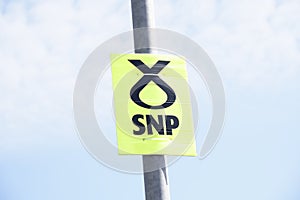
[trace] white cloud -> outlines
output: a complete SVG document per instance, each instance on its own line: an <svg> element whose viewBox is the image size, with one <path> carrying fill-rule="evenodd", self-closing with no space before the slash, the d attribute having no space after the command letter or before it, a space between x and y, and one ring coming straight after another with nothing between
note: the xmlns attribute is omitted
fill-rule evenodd
<svg viewBox="0 0 300 200"><path fill-rule="evenodd" d="M111 1L49 1L1 1L0 30L0 85L1 95L0 102L1 134L0 147L5 148L17 140L21 143L31 136L45 138L52 137L56 139L68 134L73 134L72 117L72 95L74 82L79 68L90 52L103 41L121 32L131 29L130 1L115 0ZM216 64L227 85L230 81L237 85L266 89L270 89L273 84L287 85L299 76L300 55L299 44L300 26L298 25L300 8L299 1L285 1L278 3L272 0L260 1L226 1L222 2L210 0L200 1L196 0L184 1L164 0L166 1L154 1L157 26L171 29L190 36L205 48Z"/></svg>
<svg viewBox="0 0 300 200"><path fill-rule="evenodd" d="M23 143L29 145L33 143L45 143L50 139L59 140L70 134L74 134L72 122L72 96L74 84L79 68L91 51L103 41L120 32L130 29L130 14L126 7L130 5L119 1L95 2L87 1L38 1L34 2L16 1L3 5L0 17L0 87L1 93L0 104L1 124L0 133L0 149L13 148Z"/></svg>
<svg viewBox="0 0 300 200"><path fill-rule="evenodd" d="M212 58L225 81L234 83L236 85L245 86L256 89L260 88L265 89L275 88L280 85L287 86L293 81L297 80L300 74L300 54L299 41L300 37L298 24L299 20L300 5L299 1L283 1L279 3L274 0L258 1L241 1L233 0L224 2L210 1L177 1L173 4L171 1L157 2L159 9L156 9L157 14L156 21L160 27L166 27L188 35L206 49L208 53Z"/></svg>

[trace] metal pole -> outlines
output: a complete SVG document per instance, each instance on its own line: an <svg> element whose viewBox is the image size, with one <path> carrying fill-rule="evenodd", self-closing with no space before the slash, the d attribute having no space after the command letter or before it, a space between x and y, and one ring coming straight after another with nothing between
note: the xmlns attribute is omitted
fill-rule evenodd
<svg viewBox="0 0 300 200"><path fill-rule="evenodd" d="M144 180L145 194L146 200L170 200L169 188L169 184L166 163L166 157L162 155L144 155L143 158ZM132 15L133 27L134 29L138 28L153 27L154 23L153 3L152 0L131 0ZM141 47L146 46L150 47L151 43L151 35L149 30L143 29L143 31L134 31L134 39L135 53L151 53L151 48L138 48ZM149 169L158 169L154 171L149 171Z"/></svg>

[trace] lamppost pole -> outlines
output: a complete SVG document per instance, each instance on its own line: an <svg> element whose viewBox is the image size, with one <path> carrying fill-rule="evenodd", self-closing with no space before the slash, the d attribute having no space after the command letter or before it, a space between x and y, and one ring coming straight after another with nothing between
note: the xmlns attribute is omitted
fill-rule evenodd
<svg viewBox="0 0 300 200"><path fill-rule="evenodd" d="M144 180L145 194L146 200L170 200L169 187L169 183L167 170L166 163L166 156L162 155L144 155L143 158ZM133 29L142 28L150 28L154 26L153 0L131 0L132 17L133 25ZM147 29L143 29L138 31L134 31L134 39L135 53L151 53L151 39L152 41L151 32ZM145 46L150 48L138 48L141 47L145 47ZM153 171L153 169L157 169Z"/></svg>

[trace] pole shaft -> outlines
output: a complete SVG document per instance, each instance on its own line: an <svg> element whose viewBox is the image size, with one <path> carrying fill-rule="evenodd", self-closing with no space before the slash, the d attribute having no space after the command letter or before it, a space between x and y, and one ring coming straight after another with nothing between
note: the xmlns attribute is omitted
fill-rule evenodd
<svg viewBox="0 0 300 200"><path fill-rule="evenodd" d="M144 155L143 158L144 180L145 194L146 200L170 200L169 189L169 185L167 169L166 164L166 156L162 155ZM133 27L134 29L139 28L150 28L154 26L154 21L153 4L152 0L131 0L132 15ZM135 53L151 53L151 33L148 29L144 29L141 31L134 31L134 39ZM149 171L149 168L154 169L158 169L154 171ZM144 48L145 46L150 48Z"/></svg>

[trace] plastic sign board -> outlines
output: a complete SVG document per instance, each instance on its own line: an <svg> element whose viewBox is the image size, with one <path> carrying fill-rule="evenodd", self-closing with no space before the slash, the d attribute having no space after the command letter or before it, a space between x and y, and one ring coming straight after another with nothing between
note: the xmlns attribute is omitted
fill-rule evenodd
<svg viewBox="0 0 300 200"><path fill-rule="evenodd" d="M168 55L140 54L111 54L111 65L114 94L114 104L118 145L118 152L122 155L134 154L147 155L177 155L196 156L196 148L194 136L194 128L193 124L191 103L190 98L186 65L185 61L179 57Z"/></svg>

